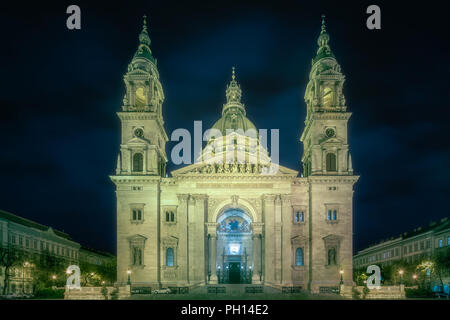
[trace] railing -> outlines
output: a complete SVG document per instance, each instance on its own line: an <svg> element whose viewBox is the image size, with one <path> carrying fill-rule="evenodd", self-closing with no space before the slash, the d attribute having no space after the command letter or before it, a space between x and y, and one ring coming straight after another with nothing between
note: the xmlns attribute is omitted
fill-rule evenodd
<svg viewBox="0 0 450 320"><path fill-rule="evenodd" d="M207 290L208 294L213 294L226 293L226 287L218 286L208 286Z"/></svg>
<svg viewBox="0 0 450 320"><path fill-rule="evenodd" d="M283 286L282 289L282 293L300 293L302 289L302 287L300 286Z"/></svg>
<svg viewBox="0 0 450 320"><path fill-rule="evenodd" d="M250 287L245 287L245 293L249 294L253 294L262 293L264 292L264 290L263 286L248 286Z"/></svg>
<svg viewBox="0 0 450 320"><path fill-rule="evenodd" d="M239 283L242 284L251 284L252 282L252 278L253 272L251 271L241 271L240 274L239 279ZM228 271L218 271L217 274L218 279L218 283L221 284L230 283L230 272Z"/></svg>

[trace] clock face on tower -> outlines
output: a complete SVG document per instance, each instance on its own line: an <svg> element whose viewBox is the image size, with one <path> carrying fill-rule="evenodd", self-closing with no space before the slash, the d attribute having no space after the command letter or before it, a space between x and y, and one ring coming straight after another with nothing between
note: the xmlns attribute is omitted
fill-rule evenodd
<svg viewBox="0 0 450 320"><path fill-rule="evenodd" d="M142 138L143 136L143 130L140 128L136 128L138 129L135 129L134 133L136 137Z"/></svg>
<svg viewBox="0 0 450 320"><path fill-rule="evenodd" d="M329 138L330 138L335 136L335 132L334 129L331 128L327 128L325 132L326 136Z"/></svg>

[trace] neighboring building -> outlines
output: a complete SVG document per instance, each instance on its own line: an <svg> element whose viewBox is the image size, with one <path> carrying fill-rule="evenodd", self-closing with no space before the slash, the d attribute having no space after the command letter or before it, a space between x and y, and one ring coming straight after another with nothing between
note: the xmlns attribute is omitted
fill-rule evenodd
<svg viewBox="0 0 450 320"><path fill-rule="evenodd" d="M164 97L156 61L151 52L146 22L139 36L139 46L124 77L126 91L120 116L122 136L116 172L111 178L116 185L117 217L118 283L126 283L130 279L132 285L157 287L178 286L190 286L219 283L256 283L273 286L301 286L314 292L329 291L339 285L341 269L345 284L352 285L352 217L353 185L359 179L353 173L348 141L347 125L350 117L342 90L345 78L329 46L329 37L323 21L318 43L319 47L313 62L305 95L307 111L306 123L301 139L304 144L303 175L299 178L299 172L282 166L272 175L265 171L271 164L270 156L260 143L258 134L251 137L242 134L257 128L246 116L247 111L241 101L242 92L233 70L232 79L226 90L226 103L223 107L221 117L212 128L224 137L211 137L196 163L172 172L172 178L166 175L167 158L165 145L168 140L162 115ZM278 114L275 109L273 116L290 116Z"/></svg>
<svg viewBox="0 0 450 320"><path fill-rule="evenodd" d="M51 228L7 212L0 210L0 248L15 248L26 253L30 258L47 254L62 259L67 266L74 264L78 265L80 259L84 259L97 265L107 262L115 261L113 256L109 254L90 249L82 248L80 244L74 241L68 234ZM32 293L32 276L31 269L33 265L25 259L22 266L10 268L9 286L8 284L7 294L28 294ZM0 264L0 295L3 291L5 275L5 267Z"/></svg>
<svg viewBox="0 0 450 320"><path fill-rule="evenodd" d="M9 247L16 248L24 251L31 255L38 255L48 252L67 261L68 265L72 264L78 260L80 246L77 242L73 241L69 235L65 233L4 211L0 211L0 246L4 248ZM23 267L15 267L10 269L10 273L8 293L32 293L30 262L25 261ZM0 265L0 295L2 292L4 284L5 268Z"/></svg>
<svg viewBox="0 0 450 320"><path fill-rule="evenodd" d="M115 263L116 261L115 262L116 257L110 253L82 246L79 251L80 252L79 257L79 261L81 262L82 261L89 264L97 266L105 266L110 265Z"/></svg>
<svg viewBox="0 0 450 320"><path fill-rule="evenodd" d="M376 264L381 266L390 265L393 261L403 260L410 263L416 263L432 256L436 250L450 245L450 219L444 218L438 223L432 223L427 227L424 228L420 227L409 233L405 233L394 239L391 239L369 247L358 252L353 258L353 265L355 269L367 268L367 266Z"/></svg>

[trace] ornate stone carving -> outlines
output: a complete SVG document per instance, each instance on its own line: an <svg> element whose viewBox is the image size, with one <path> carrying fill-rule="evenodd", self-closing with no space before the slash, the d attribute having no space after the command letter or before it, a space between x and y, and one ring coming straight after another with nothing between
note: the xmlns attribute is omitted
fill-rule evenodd
<svg viewBox="0 0 450 320"><path fill-rule="evenodd" d="M239 197L240 196L234 195L231 197L232 201L232 206L233 208L237 208L238 207L238 203Z"/></svg>
<svg viewBox="0 0 450 320"><path fill-rule="evenodd" d="M206 164L202 166L197 167L186 173L195 174L245 174L243 175L252 174L260 174L267 171L270 168L271 164L259 164L243 163L233 162L235 163L213 164Z"/></svg>

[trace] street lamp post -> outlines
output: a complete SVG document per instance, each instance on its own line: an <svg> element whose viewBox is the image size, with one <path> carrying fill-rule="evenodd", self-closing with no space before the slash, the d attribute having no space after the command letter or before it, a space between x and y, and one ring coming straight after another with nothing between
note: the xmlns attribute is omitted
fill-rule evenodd
<svg viewBox="0 0 450 320"><path fill-rule="evenodd" d="M404 270L399 270L400 278L400 285L404 284L403 283L403 278Z"/></svg>
<svg viewBox="0 0 450 320"><path fill-rule="evenodd" d="M53 286L56 286L55 282L56 284L56 277L57 279L56 275L52 275Z"/></svg>
<svg viewBox="0 0 450 320"><path fill-rule="evenodd" d="M25 274L26 268L29 264L28 262L24 262L22 273L23 277L22 290L23 294L25 294Z"/></svg>
<svg viewBox="0 0 450 320"><path fill-rule="evenodd" d="M131 285L131 270L127 270L128 280L127 284L130 285Z"/></svg>

